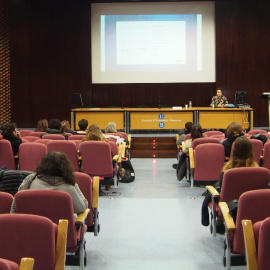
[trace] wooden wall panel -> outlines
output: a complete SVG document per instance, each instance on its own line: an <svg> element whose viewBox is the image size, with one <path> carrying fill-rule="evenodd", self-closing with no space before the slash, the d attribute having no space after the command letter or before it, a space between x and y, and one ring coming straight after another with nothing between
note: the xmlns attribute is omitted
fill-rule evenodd
<svg viewBox="0 0 270 270"><path fill-rule="evenodd" d="M270 2L261 0L257 1L250 0L244 1L216 1L216 83L128 84L91 84L91 19L90 0L24 0L18 1L10 0L11 27L11 97L12 119L21 127L34 127L39 119L48 118L70 119L70 111L73 99L73 93L81 92L85 105L95 105L101 107L116 105L127 107L135 107L141 104L147 104L153 107L166 103L173 106L186 104L191 99L194 106L209 106L210 100L215 91L216 86L221 86L229 101L233 103L235 91L244 90L248 91L248 102L254 109L254 126L268 126L268 120L267 101L258 98L262 92L269 91L270 79L268 75L270 69L269 58L269 45Z"/></svg>

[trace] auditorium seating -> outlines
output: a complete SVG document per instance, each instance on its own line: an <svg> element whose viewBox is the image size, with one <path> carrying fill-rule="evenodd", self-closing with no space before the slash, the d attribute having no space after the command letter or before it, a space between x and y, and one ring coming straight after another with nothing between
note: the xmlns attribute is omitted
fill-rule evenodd
<svg viewBox="0 0 270 270"><path fill-rule="evenodd" d="M212 198L210 203L209 208L211 212L211 222L210 229L213 235L216 236L216 224L218 220L223 221L220 209L217 202L225 202L227 203L235 199L239 199L242 194L247 191L259 189L267 189L269 183L270 177L270 173L267 169L259 167L242 167L240 168L234 168L229 170L224 173L221 192L219 194L213 186L206 186L210 193Z"/></svg>
<svg viewBox="0 0 270 270"><path fill-rule="evenodd" d="M4 166L6 166L7 169L11 170L15 170L15 162L12 149L11 144L8 140L3 139L1 140L0 141L0 150L1 148L0 155L0 168Z"/></svg>
<svg viewBox="0 0 270 270"><path fill-rule="evenodd" d="M34 131L30 130L20 130L20 134L22 138L23 137L27 136Z"/></svg>
<svg viewBox="0 0 270 270"><path fill-rule="evenodd" d="M66 264L71 265L80 265L81 269L86 263L85 244L84 235L87 229L85 221L90 210L86 209L83 213L78 214L76 221L74 220L73 204L71 195L66 192L62 191L54 190L22 190L15 195L16 213L21 213L37 215L43 216L48 218L56 223L60 219L64 219L68 220L67 248Z"/></svg>
<svg viewBox="0 0 270 270"><path fill-rule="evenodd" d="M270 216L270 189L262 189L260 190L254 190L246 192L240 196L238 204L238 208L237 215L235 223L233 219L229 212L229 208L225 202L220 202L219 204L225 223L226 238L225 240L226 244L224 248L224 254L223 262L227 269L230 269L231 265L241 265L245 264L245 251L244 238L242 224L241 225L242 220L251 220L253 224L264 219Z"/></svg>
<svg viewBox="0 0 270 270"><path fill-rule="evenodd" d="M22 258L20 264L20 266L16 263L10 260L7 260L0 258L0 269L3 270L32 270L34 265L34 259L32 258Z"/></svg>
<svg viewBox="0 0 270 270"><path fill-rule="evenodd" d="M55 224L47 218L40 216L24 214L0 214L0 239L1 243L0 248L0 257L14 262L20 265L21 258L26 256L34 259L34 270L64 269L66 249L67 221L65 220L57 220Z"/></svg>

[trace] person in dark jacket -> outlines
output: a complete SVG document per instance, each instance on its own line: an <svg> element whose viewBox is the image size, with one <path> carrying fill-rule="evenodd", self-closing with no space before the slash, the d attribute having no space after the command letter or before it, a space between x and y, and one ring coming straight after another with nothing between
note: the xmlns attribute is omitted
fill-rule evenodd
<svg viewBox="0 0 270 270"><path fill-rule="evenodd" d="M15 123L6 123L2 128L2 134L3 138L10 141L12 147L13 153L14 155L18 154L20 144L22 143L21 136L19 131L17 131L17 127Z"/></svg>
<svg viewBox="0 0 270 270"><path fill-rule="evenodd" d="M61 135L65 137L65 139L68 139L68 135L64 134L66 133L61 132L61 121L58 119L51 119L48 124L48 128L49 127L46 133L41 134L40 138L41 136L41 139L44 135L53 134Z"/></svg>

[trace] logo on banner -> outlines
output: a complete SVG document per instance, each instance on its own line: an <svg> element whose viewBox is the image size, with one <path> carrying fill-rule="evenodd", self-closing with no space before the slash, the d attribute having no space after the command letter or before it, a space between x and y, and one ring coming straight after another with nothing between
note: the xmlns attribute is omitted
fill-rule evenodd
<svg viewBox="0 0 270 270"><path fill-rule="evenodd" d="M160 122L159 125L160 128L164 128L165 126L164 122Z"/></svg>
<svg viewBox="0 0 270 270"><path fill-rule="evenodd" d="M159 114L159 119L164 119L165 117L166 116L162 113Z"/></svg>

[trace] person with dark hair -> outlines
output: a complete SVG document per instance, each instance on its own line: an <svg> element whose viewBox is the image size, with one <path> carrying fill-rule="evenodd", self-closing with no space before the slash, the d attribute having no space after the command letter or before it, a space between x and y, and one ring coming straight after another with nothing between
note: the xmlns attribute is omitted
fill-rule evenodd
<svg viewBox="0 0 270 270"><path fill-rule="evenodd" d="M189 134L191 133L191 129L193 125L193 123L191 122L187 122L185 123L185 127L184 129L179 131L179 135L180 135L178 140L176 142L177 145L181 145L182 143L185 139L185 135Z"/></svg>
<svg viewBox="0 0 270 270"><path fill-rule="evenodd" d="M37 127L35 131L36 132L46 132L48 129L48 123L47 119L42 119L38 121Z"/></svg>
<svg viewBox="0 0 270 270"><path fill-rule="evenodd" d="M8 123L3 126L2 127L2 134L3 138L11 142L12 150L14 155L18 154L20 144L22 143L21 136L19 131L17 131L17 127L15 123Z"/></svg>
<svg viewBox="0 0 270 270"><path fill-rule="evenodd" d="M213 96L212 99L210 106L213 107L217 108L218 107L220 108L225 107L227 106L228 102L227 98L222 94L222 92L221 88L217 88L216 92L216 96Z"/></svg>
<svg viewBox="0 0 270 270"><path fill-rule="evenodd" d="M232 155L227 163L225 163L221 172L219 182L213 186L220 192L221 191L223 178L224 174L226 171L234 168L247 167L258 167L258 165L254 157L252 145L249 139L244 136L239 136L241 137L236 138L233 150ZM207 192L204 200L202 206L202 214L201 221L202 225L207 226L209 225L209 218L208 205L211 201L211 193ZM222 233L223 231L223 224L220 224L220 227L222 227Z"/></svg>
<svg viewBox="0 0 270 270"><path fill-rule="evenodd" d="M54 151L49 153L45 155L37 166L35 173L31 174L24 179L18 190L35 189L57 190L64 191L70 194L72 198L73 204L74 213L78 213L83 212L88 208L88 202L82 193L77 183L76 183L72 165L64 153L58 151ZM16 212L14 201L11 208L11 214Z"/></svg>
<svg viewBox="0 0 270 270"><path fill-rule="evenodd" d="M187 153L189 148L192 146L192 141L195 139L204 137L203 135L203 131L201 126L199 125L201 124L194 124L191 129L191 139L186 140L185 142L184 140L184 145L183 152Z"/></svg>
<svg viewBox="0 0 270 270"><path fill-rule="evenodd" d="M48 125L48 129L46 133L41 134L41 138L45 135L50 134L54 134L61 135L65 137L65 139L68 139L68 135L64 134L66 133L61 132L61 121L58 119L50 119Z"/></svg>
<svg viewBox="0 0 270 270"><path fill-rule="evenodd" d="M244 135L242 126L237 122L232 122L227 128L226 133L227 139L221 142L225 149L225 157L230 157L231 150L233 142L239 137Z"/></svg>
<svg viewBox="0 0 270 270"><path fill-rule="evenodd" d="M88 126L88 120L84 119L82 119L78 122L79 130L76 131L77 134L86 134L86 133Z"/></svg>

